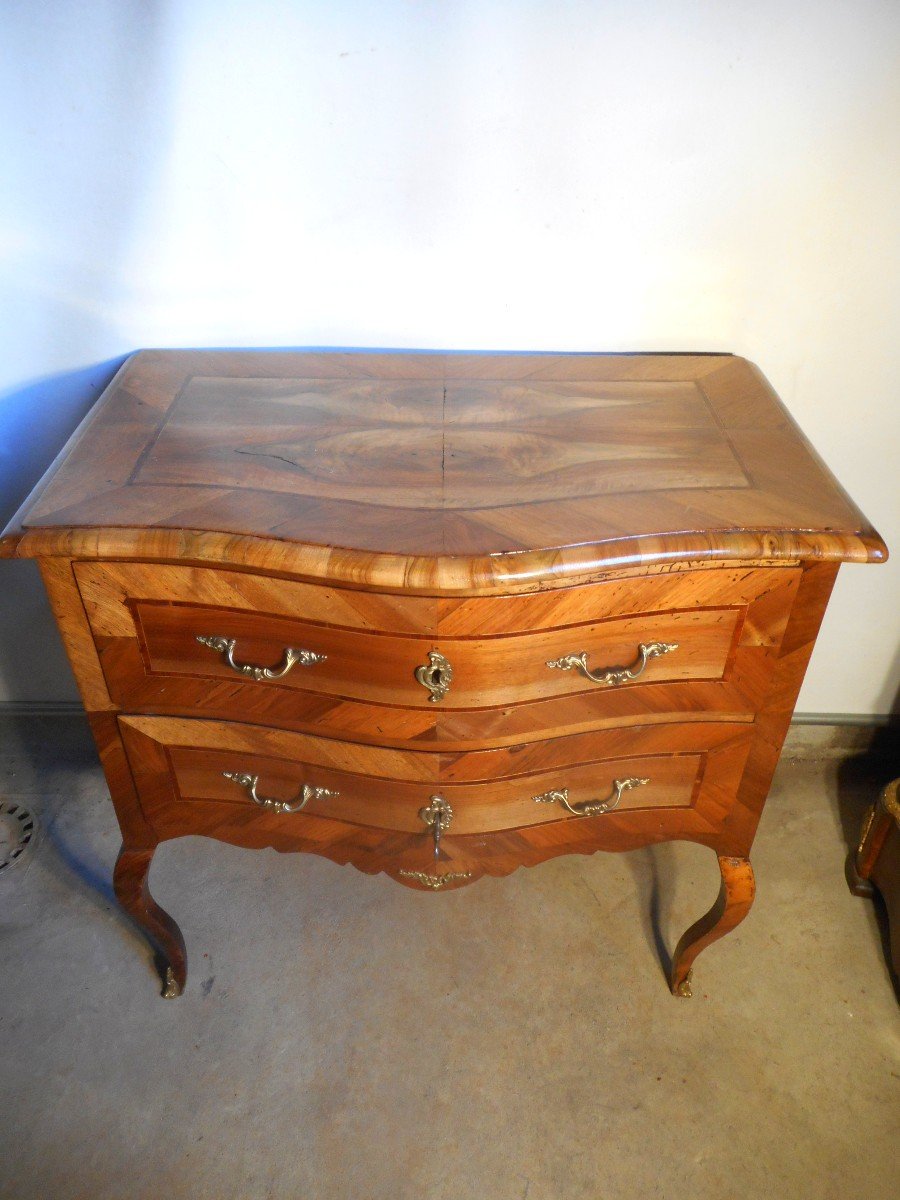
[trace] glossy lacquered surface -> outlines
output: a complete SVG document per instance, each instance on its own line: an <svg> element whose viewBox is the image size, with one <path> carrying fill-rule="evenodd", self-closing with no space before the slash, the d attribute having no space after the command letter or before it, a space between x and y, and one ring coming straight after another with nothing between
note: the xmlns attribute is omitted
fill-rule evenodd
<svg viewBox="0 0 900 1200"><path fill-rule="evenodd" d="M117 896L162 953L166 995L184 987L187 954L177 926L153 901L146 884L154 849L163 840L198 833L244 846L313 852L424 891L450 890L562 854L622 850L680 837L713 849L723 885L716 906L679 941L670 964L673 991L686 996L695 955L745 917L755 893L749 850L839 562L883 559L885 546L820 462L755 367L732 356L299 354L153 351L132 357L0 543L2 553L36 556L88 710L124 839L115 877Z"/></svg>
<svg viewBox="0 0 900 1200"><path fill-rule="evenodd" d="M128 716L118 721L132 762L137 763L144 810L160 839L189 820L196 832L211 831L239 844L288 846L303 839L316 849L316 835L325 832L321 852L329 856L334 840L352 842L353 830L332 828L338 824L364 826L368 831L408 833L403 857L405 865L428 865L433 856L431 834L419 814L437 792L452 806L452 820L442 841L439 864L467 853L467 868L480 874L480 846L461 846L457 838L494 831L563 823L565 830L542 831L592 849L615 834L642 835L651 809L656 836L679 829L708 840L726 813L748 751L750 731L746 725L729 723L697 724L684 731L670 724L543 741L510 748L444 754L385 749L226 722ZM565 789L571 806L605 800L615 792L615 780L637 777L642 784L624 792L613 812L576 816L560 803L535 798ZM286 803L293 802L305 786L323 791L298 812L263 811L233 777L246 774L258 777L258 796Z"/></svg>
<svg viewBox="0 0 900 1200"><path fill-rule="evenodd" d="M207 714L385 744L497 744L609 725L678 719L752 718L764 693L800 578L799 568L698 570L633 577L534 595L462 598L411 597L329 588L238 572L155 564L85 562L73 567L113 702L131 711ZM636 678L617 685L595 683L579 670L548 666L568 655L586 653L592 671L635 663L640 647L658 640L674 649L650 661ZM197 638L217 634L234 640L236 661L276 669L289 648L311 651L317 661L262 683L237 673L222 654ZM415 676L433 650L452 664L453 681L437 703Z"/></svg>
<svg viewBox="0 0 900 1200"><path fill-rule="evenodd" d="M9 532L4 552L31 555L67 553L224 561L347 583L443 592L501 584L512 589L596 572L606 566L698 559L816 558L866 560L884 557L884 545L811 449L759 372L745 360L725 355L454 355L147 351L128 360L60 463Z"/></svg>

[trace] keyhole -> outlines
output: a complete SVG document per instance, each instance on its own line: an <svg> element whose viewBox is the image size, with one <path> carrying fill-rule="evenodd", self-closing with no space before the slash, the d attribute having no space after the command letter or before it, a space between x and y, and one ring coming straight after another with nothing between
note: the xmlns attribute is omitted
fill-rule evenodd
<svg viewBox="0 0 900 1200"><path fill-rule="evenodd" d="M430 690L432 694L430 698L432 702L439 702L449 691L453 675L450 664L437 651L430 651L428 657L430 661L415 668L415 678L423 686Z"/></svg>

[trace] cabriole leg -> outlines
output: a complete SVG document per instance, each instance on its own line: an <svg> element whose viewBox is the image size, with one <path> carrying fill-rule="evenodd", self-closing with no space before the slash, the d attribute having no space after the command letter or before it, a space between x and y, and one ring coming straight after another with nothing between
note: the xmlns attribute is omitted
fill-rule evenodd
<svg viewBox="0 0 900 1200"><path fill-rule="evenodd" d="M719 857L718 862L722 880L718 899L709 912L686 931L680 940L673 956L671 986L673 994L680 997L690 997L692 968L694 960L703 949L732 930L745 918L753 902L755 891L754 875L749 859L737 857Z"/></svg>
<svg viewBox="0 0 900 1200"><path fill-rule="evenodd" d="M163 959L163 997L174 998L182 994L185 985L187 968L185 943L178 925L155 901L149 891L147 878L156 847L131 849L123 845L118 857L114 872L114 887L116 895L123 908L146 934Z"/></svg>

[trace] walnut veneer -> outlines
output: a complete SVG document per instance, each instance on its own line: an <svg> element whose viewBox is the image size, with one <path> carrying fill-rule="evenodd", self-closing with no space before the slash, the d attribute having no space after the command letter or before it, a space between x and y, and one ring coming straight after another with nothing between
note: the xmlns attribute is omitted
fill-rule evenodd
<svg viewBox="0 0 900 1200"><path fill-rule="evenodd" d="M753 899L750 846L839 563L885 559L884 543L832 479L754 366L728 355L502 355L145 351L130 358L1 540L0 554L37 558L93 727L124 839L114 878L118 897L162 953L167 996L181 992L187 972L183 938L146 889L154 849L163 840L198 833L244 846L312 851L427 892L446 890L563 854L627 849L679 837L714 850L723 882L717 905L682 937L673 957L672 988L686 996L696 953L741 921Z"/></svg>

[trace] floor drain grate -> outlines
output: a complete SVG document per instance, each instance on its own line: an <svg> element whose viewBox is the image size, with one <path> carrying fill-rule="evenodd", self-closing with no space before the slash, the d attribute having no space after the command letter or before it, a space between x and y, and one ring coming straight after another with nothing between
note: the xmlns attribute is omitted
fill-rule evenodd
<svg viewBox="0 0 900 1200"><path fill-rule="evenodd" d="M37 830L37 820L31 812L16 803L0 800L0 871L10 868L27 856L27 849L33 844Z"/></svg>

